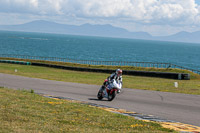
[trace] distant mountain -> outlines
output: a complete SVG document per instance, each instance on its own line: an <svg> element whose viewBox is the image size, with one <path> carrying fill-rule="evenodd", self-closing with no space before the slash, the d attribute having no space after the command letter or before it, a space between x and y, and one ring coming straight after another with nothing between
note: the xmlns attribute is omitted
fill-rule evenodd
<svg viewBox="0 0 200 133"><path fill-rule="evenodd" d="M183 42L189 42L196 43L200 43L200 31L196 32L191 32L193 33L183 31L181 32L180 32L170 36L160 37L154 37L155 40L161 40L168 41Z"/></svg>
<svg viewBox="0 0 200 133"><path fill-rule="evenodd" d="M78 26L74 25L60 24L53 22L46 21L42 20L36 20L38 21L33 21L28 23L16 25L0 25L0 30L16 31L33 32L55 33L64 34L78 35L95 36L109 37L126 38L140 39L149 40L171 41L180 42L189 42L200 43L200 31L191 33L187 32L180 32L176 34L169 36L165 36L161 37L151 36L149 33L145 32L129 32L128 30L110 25L109 24L105 25L97 25L85 24Z"/></svg>
<svg viewBox="0 0 200 133"><path fill-rule="evenodd" d="M58 23L41 20L36 20L38 21L33 21L28 23L17 25L0 25L0 30L18 31L31 32L36 32L55 33L67 34L78 35L96 36L111 37L132 38L139 39L150 39L151 37L151 35L147 33L143 32L130 32L122 28L115 27L111 25L98 25L84 24L79 26L62 24L58 24Z"/></svg>

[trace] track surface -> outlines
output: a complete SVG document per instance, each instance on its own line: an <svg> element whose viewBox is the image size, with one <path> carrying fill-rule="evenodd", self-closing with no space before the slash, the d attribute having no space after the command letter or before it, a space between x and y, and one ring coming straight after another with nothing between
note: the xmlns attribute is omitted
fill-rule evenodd
<svg viewBox="0 0 200 133"><path fill-rule="evenodd" d="M29 89L33 89L37 93L42 93L50 95L71 98L77 100L104 105L116 108L126 109L126 110L144 114L153 115L163 119L171 120L187 124L195 125L200 127L200 95L192 95L182 94L163 92L152 91L132 89L124 88L122 92L118 95L116 97L113 101L110 102L106 100L98 101L96 95L100 86L96 85L90 85L74 83L46 80L42 79L30 78L0 73L0 86L5 87L17 89L20 88Z"/></svg>

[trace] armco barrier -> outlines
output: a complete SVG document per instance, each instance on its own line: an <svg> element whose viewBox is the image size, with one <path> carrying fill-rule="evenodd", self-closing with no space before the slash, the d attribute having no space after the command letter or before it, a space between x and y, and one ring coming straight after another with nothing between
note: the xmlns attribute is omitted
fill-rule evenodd
<svg viewBox="0 0 200 133"><path fill-rule="evenodd" d="M94 65L98 65L115 66L125 66L138 67L155 68L175 68L184 70L188 70L195 73L200 75L200 70L197 70L190 68L183 67L175 64L168 63L150 62L142 62L124 61L104 61L86 60L81 60L65 58L54 57L50 57L34 56L24 55L6 54L0 54L0 58L11 58L24 59L35 60L46 61L61 62L70 63L81 64Z"/></svg>
<svg viewBox="0 0 200 133"><path fill-rule="evenodd" d="M31 65L31 62L20 61L10 60L0 60L0 63L6 63L19 64L27 65Z"/></svg>
<svg viewBox="0 0 200 133"><path fill-rule="evenodd" d="M142 71L123 70L123 74L126 75L140 76L155 77L166 78L173 79L186 80L190 80L190 74L182 73L176 73L162 72L158 72ZM75 67L63 66L50 64L38 63L33 63L35 62L31 63L31 65L38 66L50 67L55 68L70 70L78 71L93 72L110 73L114 72L114 70L106 69L87 68Z"/></svg>
<svg viewBox="0 0 200 133"><path fill-rule="evenodd" d="M93 72L107 73L111 73L115 71L114 70L106 69L87 68L77 67L64 66L58 65L49 64L29 62L22 61L8 60L0 60L0 63L9 63L16 64L29 65L40 66L56 68L70 70L78 71ZM186 80L190 80L190 74L182 73L175 73L163 72L159 72L143 71L139 71L127 70L123 70L123 74L126 75L140 76L153 77L165 78L172 79Z"/></svg>

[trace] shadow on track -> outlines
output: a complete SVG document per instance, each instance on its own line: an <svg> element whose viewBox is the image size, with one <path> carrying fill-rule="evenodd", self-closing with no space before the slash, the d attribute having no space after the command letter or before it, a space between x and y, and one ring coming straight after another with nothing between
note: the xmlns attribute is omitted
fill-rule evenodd
<svg viewBox="0 0 200 133"><path fill-rule="evenodd" d="M109 101L105 99L100 100L96 98L88 98L88 100L99 101Z"/></svg>

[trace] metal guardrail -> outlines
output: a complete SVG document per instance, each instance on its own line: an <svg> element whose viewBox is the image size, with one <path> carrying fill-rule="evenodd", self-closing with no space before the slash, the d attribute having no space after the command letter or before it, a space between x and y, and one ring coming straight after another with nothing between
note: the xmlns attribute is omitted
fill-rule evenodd
<svg viewBox="0 0 200 133"><path fill-rule="evenodd" d="M10 60L0 60L0 63L9 63L18 64L31 65L31 62L20 61Z"/></svg>
<svg viewBox="0 0 200 133"><path fill-rule="evenodd" d="M141 67L158 68L174 68L188 70L198 74L200 74L200 71L198 70L188 68L173 64L169 63L164 63L146 62L139 62L121 61L103 61L85 60L78 60L65 58L51 57L33 56L24 55L6 54L0 54L0 57L9 58L29 59L34 60L40 60L49 61L62 62L73 63L80 64L97 65L102 65L119 66L126 66Z"/></svg>

